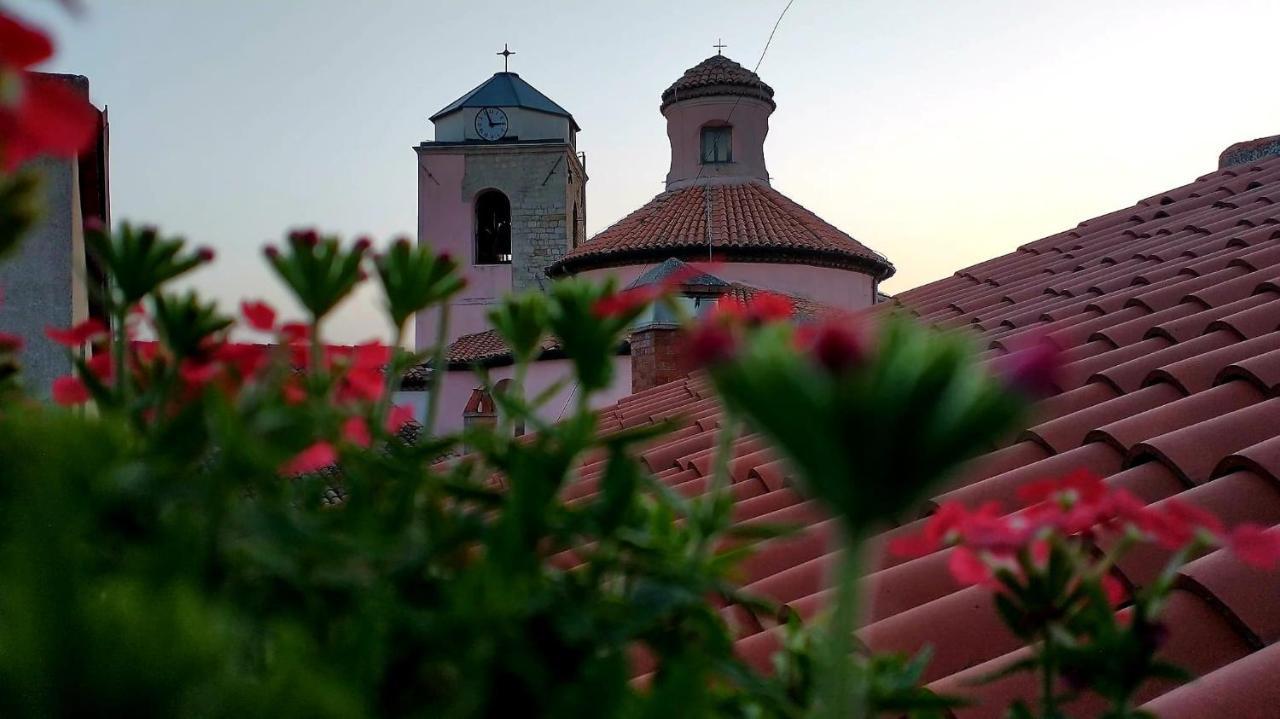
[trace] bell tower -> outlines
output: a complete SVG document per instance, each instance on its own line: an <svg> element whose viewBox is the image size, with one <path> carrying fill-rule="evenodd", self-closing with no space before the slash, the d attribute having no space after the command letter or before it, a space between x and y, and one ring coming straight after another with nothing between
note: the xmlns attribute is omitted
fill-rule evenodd
<svg viewBox="0 0 1280 719"><path fill-rule="evenodd" d="M435 137L416 146L418 166L418 242L451 253L465 267L469 282L465 291L453 301L447 341L488 328L485 315L492 304L508 291L544 287L549 281L544 270L586 239L585 160L576 150L576 136L580 128L568 111L506 68L430 117ZM423 349L435 343L437 314L424 312L416 321L417 346ZM515 53L503 47L504 64Z"/></svg>

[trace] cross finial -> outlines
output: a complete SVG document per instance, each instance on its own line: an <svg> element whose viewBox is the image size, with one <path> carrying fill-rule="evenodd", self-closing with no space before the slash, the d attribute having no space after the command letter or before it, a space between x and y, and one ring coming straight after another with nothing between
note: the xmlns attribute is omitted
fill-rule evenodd
<svg viewBox="0 0 1280 719"><path fill-rule="evenodd" d="M504 43L504 47L503 51L494 54L500 55L504 57L504 72L508 72L508 64L509 56L516 54L514 51L510 51L507 46L507 43Z"/></svg>
<svg viewBox="0 0 1280 719"><path fill-rule="evenodd" d="M722 49L728 46L722 43L722 39L718 38L717 42L714 46L717 50L717 55L722 55Z"/></svg>

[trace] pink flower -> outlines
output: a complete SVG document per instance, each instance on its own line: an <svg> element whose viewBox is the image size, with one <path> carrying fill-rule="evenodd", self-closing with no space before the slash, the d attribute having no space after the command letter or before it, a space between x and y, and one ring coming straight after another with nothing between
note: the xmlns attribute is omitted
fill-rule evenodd
<svg viewBox="0 0 1280 719"><path fill-rule="evenodd" d="M67 86L62 80L29 72L30 67L49 58L54 49L47 35L0 11L0 86L6 89L0 96L0 136L3 140L3 171L12 171L29 159L44 154L75 158L91 144L97 124L97 114L85 98Z"/></svg>
<svg viewBox="0 0 1280 719"><path fill-rule="evenodd" d="M271 306L261 301L246 301L241 303L241 312L248 323L253 329L264 332L270 332L275 328L276 312Z"/></svg>
<svg viewBox="0 0 1280 719"><path fill-rule="evenodd" d="M345 440L354 445L363 448L367 448L372 444L372 440L367 423L363 417L354 416L347 419L342 426L342 433Z"/></svg>
<svg viewBox="0 0 1280 719"><path fill-rule="evenodd" d="M978 585L991 586L995 584L995 578L991 567L980 557L978 553L968 547L960 546L954 549L948 561L948 569L957 582L966 585Z"/></svg>
<svg viewBox="0 0 1280 719"><path fill-rule="evenodd" d="M1245 564L1253 568L1266 570L1275 569L1280 563L1280 533L1255 524L1244 523L1237 526L1227 537L1227 544L1233 553Z"/></svg>
<svg viewBox="0 0 1280 719"><path fill-rule="evenodd" d="M107 327L102 321L95 318L90 318L70 328L64 329L52 327L47 327L45 331L47 337L56 343L72 349L78 349L86 342L107 334Z"/></svg>
<svg viewBox="0 0 1280 719"><path fill-rule="evenodd" d="M301 404L307 400L307 392L296 379L291 378L285 382L282 388L282 395L285 402L290 405L296 405Z"/></svg>
<svg viewBox="0 0 1280 719"><path fill-rule="evenodd" d="M410 407L401 405L392 405L388 414L385 425L386 431L390 434L395 434L401 431L403 427L413 420L413 412Z"/></svg>
<svg viewBox="0 0 1280 719"><path fill-rule="evenodd" d="M301 451L291 459L281 465L280 470L281 474L292 475L305 474L317 471L337 462L337 454L334 448L329 442L321 440L314 443Z"/></svg>
<svg viewBox="0 0 1280 719"><path fill-rule="evenodd" d="M89 401L90 395L87 388L81 380L73 376L61 376L54 380L52 386L52 396L55 402L64 406L73 406L83 404Z"/></svg>
<svg viewBox="0 0 1280 719"><path fill-rule="evenodd" d="M0 332L0 352L18 352L23 346L24 342L21 336L13 334Z"/></svg>

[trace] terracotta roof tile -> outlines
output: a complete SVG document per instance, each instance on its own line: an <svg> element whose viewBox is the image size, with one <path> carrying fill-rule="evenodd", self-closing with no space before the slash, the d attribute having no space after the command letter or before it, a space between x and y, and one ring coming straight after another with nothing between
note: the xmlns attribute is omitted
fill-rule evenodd
<svg viewBox="0 0 1280 719"><path fill-rule="evenodd" d="M709 252L721 258L779 262L804 262L861 270L883 280L893 274L893 266L883 257L763 182L751 181L733 184L697 185L664 192L553 263L549 271L555 274L648 261L660 261L672 256L687 260L704 260Z"/></svg>
<svg viewBox="0 0 1280 719"><path fill-rule="evenodd" d="M710 57L689 69L662 93L662 109L674 102L699 97L724 95L754 97L766 102L772 107L777 107L773 100L774 90L760 79L757 74L725 56L719 54Z"/></svg>
<svg viewBox="0 0 1280 719"><path fill-rule="evenodd" d="M1022 483L1087 466L1150 504L1174 498L1218 512L1227 523L1280 524L1280 255L1280 160L1271 157L1208 174L1196 181L1157 195L892 298L891 304L940 327L978 334L990 358L1010 351L1030 337L1047 335L1062 346L1068 361L1057 394L1041 403L1029 427L958 474L929 502L996 500L1008 507ZM1165 682L1145 687L1141 700L1168 716L1270 716L1279 697L1271 676L1280 669L1280 575L1255 573L1220 551L1185 566L1165 616L1172 633L1163 655L1202 677L1178 689ZM1035 691L1021 676L976 688L967 682L1014 661L1024 650L999 626L986 594L954 585L945 570L945 551L908 561L877 550L863 585L870 597L869 615L858 636L872 648L908 650L934 644L933 688L983 700L956 712L957 717L999 717L1010 698ZM748 435L735 444L732 466L738 522L787 517L805 525L798 535L768 543L742 567L747 588L782 602L784 611L808 620L827 605L834 524L795 487L785 463ZM603 411L602 423L611 427L689 411L675 436L645 450L686 493L704 492L718 410L703 377L690 377ZM739 628L738 652L754 665L769 671L768 654L780 644L774 618L743 619L741 609L724 608ZM1158 549L1143 549L1120 564L1127 580L1141 586L1163 559ZM1099 708L1085 701L1067 708L1072 715L1095 716ZM884 532L873 544L920 526L918 521Z"/></svg>

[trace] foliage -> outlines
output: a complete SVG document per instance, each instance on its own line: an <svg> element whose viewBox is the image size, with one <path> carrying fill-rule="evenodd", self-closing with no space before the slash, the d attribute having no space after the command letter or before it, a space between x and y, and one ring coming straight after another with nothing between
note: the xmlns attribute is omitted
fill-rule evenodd
<svg viewBox="0 0 1280 719"><path fill-rule="evenodd" d="M74 372L53 382L53 406L29 399L19 387L22 338L0 332L0 714L7 716L407 717L412 716L792 717L941 716L958 702L918 686L930 656L866 656L853 648L863 541L916 507L964 461L999 441L1049 382L1056 352L1044 344L985 367L963 337L936 334L896 317L827 319L796 328L788 299L764 293L745 305L726 299L688 331L687 347L706 369L725 408L708 492L688 499L656 480L636 457L670 429L665 423L601 433L590 402L611 384L615 353L636 320L684 280L627 290L572 279L502 299L488 317L517 361L511 384L487 388L501 409L499 423L449 436L434 428L450 301L466 284L456 260L402 239L376 254L371 244L300 228L264 254L307 316L287 322L263 302L244 301L238 318L172 283L214 257L152 227L87 228L86 245L109 280L100 302L106 315L46 333L67 350ZM1153 508L1084 474L1029 486L1022 512L946 504L896 550L920 554L947 548L957 580L993 586L1001 619L1031 647L1029 658L1006 669L1041 676L1039 701L1010 706L1010 716L1056 719L1086 690L1106 700L1111 719L1137 719L1133 698L1147 680L1182 676L1158 657L1161 612L1178 566L1207 547L1225 545L1254 567L1280 562L1280 534L1245 524L1228 532L1214 516L1173 500ZM799 471L802 487L841 522L833 607L821 622L787 624L771 673L758 673L738 659L717 603L773 609L733 584L734 567L756 542L782 535L783 528L734 524L728 466L733 442L746 427L765 435ZM0 254L12 251L37 217L35 175L19 164L40 155L74 157L90 139L93 116L85 102L36 78L29 69L53 51L43 34L0 11ZM377 277L394 341L335 347L324 342L324 320L370 276ZM571 363L578 403L557 423L541 418L560 385L526 398L524 373L553 336ZM1115 559L1142 540L1160 542L1173 556L1158 580L1131 593L1114 575ZM390 400L402 371L428 358L434 371L424 426ZM401 348L408 320L424 311L438 313L436 346L418 355ZM585 461L602 466L590 494L568 502L563 491ZM270 342L233 341L243 331Z"/></svg>

